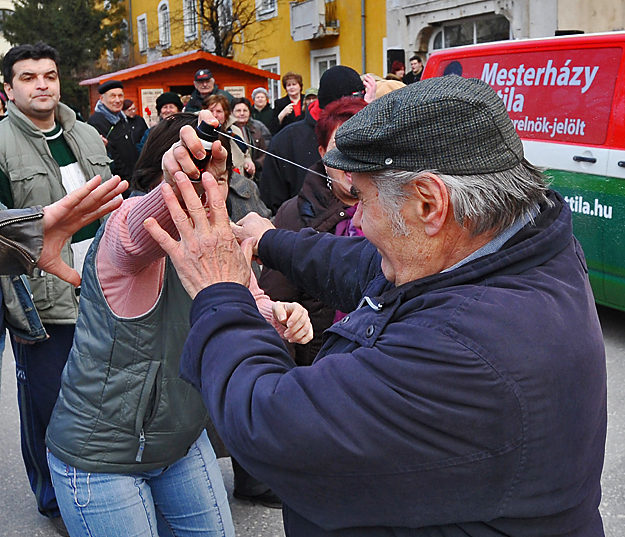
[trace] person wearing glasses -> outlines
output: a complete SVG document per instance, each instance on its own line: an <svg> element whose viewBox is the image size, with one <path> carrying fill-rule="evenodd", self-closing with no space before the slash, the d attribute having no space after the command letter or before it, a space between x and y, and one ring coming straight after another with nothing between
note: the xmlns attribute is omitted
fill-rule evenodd
<svg viewBox="0 0 625 537"><path fill-rule="evenodd" d="M137 108L134 102L130 99L125 99L123 104L122 111L126 117L131 129L131 138L136 145L142 138L145 133L148 129L148 127L143 117L137 114Z"/></svg>

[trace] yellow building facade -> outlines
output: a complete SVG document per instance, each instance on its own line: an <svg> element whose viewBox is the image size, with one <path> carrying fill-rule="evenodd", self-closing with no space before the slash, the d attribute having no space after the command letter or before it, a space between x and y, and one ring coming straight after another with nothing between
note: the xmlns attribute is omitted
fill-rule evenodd
<svg viewBox="0 0 625 537"><path fill-rule="evenodd" d="M347 65L359 72L372 72L381 76L385 75L386 0L306 0L294 2L283 0L217 0L229 9L237 25L239 19L245 27L235 38L230 57L234 60L279 74L293 71L302 75L305 89L311 86L317 87L322 72L336 64ZM134 46L131 56L132 64L149 62L157 58L201 48L202 36L205 50L210 50L214 44L205 32L206 22L200 14L210 8L206 0L176 0L128 0L128 18L132 25L131 36ZM280 84L272 80L276 98L285 94Z"/></svg>

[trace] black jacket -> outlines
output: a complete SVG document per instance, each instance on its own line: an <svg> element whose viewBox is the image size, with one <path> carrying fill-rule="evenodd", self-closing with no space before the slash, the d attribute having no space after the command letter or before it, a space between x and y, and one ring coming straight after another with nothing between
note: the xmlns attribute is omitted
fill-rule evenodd
<svg viewBox="0 0 625 537"><path fill-rule="evenodd" d="M317 162L320 158L317 138L315 132L316 121L311 114L307 114L303 121L299 121L282 130L274 136L269 147L269 152L294 162L304 167L303 169L267 155L264 164L259 186L261 198L274 215L283 203L298 194L304 182L308 168Z"/></svg>
<svg viewBox="0 0 625 537"><path fill-rule="evenodd" d="M261 121L269 130L273 116L273 107L268 103L261 111L257 110L253 105L252 110L252 118L256 120Z"/></svg>
<svg viewBox="0 0 625 537"><path fill-rule="evenodd" d="M274 106L272 119L269 127L272 134L274 135L289 125L301 120L304 118L305 110L302 110L304 99L304 95L300 95L300 101L294 108L292 114L286 115L281 124L278 118L278 116L285 107L291 103L290 97L288 95L275 101Z"/></svg>
<svg viewBox="0 0 625 537"><path fill-rule="evenodd" d="M131 128L133 143L138 144L142 140L144 133L149 129L144 119L140 115L136 115L133 117L127 117L128 122Z"/></svg>
<svg viewBox="0 0 625 537"><path fill-rule="evenodd" d="M423 70L419 73L416 75L410 70L403 78L402 80L404 84L408 85L421 80L421 75L422 77Z"/></svg>
<svg viewBox="0 0 625 537"><path fill-rule="evenodd" d="M109 141L106 147L108 154L113 161L113 173L120 176L124 180L130 181L135 164L138 158L136 146L133 140L133 133L130 123L126 120L121 120L113 126L102 113L96 112L88 119L88 124L92 125L103 136Z"/></svg>
<svg viewBox="0 0 625 537"><path fill-rule="evenodd" d="M26 273L32 275L42 251L44 231L43 226L43 211L41 207L32 207L21 209L4 210L5 206L0 204L0 275L12 275ZM0 300L0 310L2 310L2 304Z"/></svg>
<svg viewBox="0 0 625 537"><path fill-rule="evenodd" d="M198 112L202 109L203 100L210 95L214 95L218 94L222 95L227 98L229 103L232 109L232 103L234 96L228 92L224 90L218 88L217 84L215 84L213 90L208 96L202 97L196 87L191 95L191 98L188 102L184 109L185 112L193 113Z"/></svg>

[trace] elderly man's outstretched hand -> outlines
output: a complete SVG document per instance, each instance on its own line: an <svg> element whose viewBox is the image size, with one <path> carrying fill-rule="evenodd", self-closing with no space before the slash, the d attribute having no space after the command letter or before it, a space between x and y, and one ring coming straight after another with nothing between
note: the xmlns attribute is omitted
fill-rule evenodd
<svg viewBox="0 0 625 537"><path fill-rule="evenodd" d="M258 244L265 232L271 229L275 229L275 226L267 219L260 216L259 214L253 212L246 215L246 216L235 224L231 222L231 229L238 241L241 245L244 241L250 241L253 246L253 255L258 256Z"/></svg>
<svg viewBox="0 0 625 537"><path fill-rule="evenodd" d="M174 178L188 212L184 211L168 183L163 185L163 196L180 236L180 241L175 240L159 226L155 219L149 217L144 224L146 229L154 239L170 257L187 292L193 298L203 289L216 283L227 282L236 282L248 287L251 273L252 241L245 241L240 247L230 228L226 205L213 176L209 173L202 174L202 184L206 193L209 214L207 219L206 210L188 177L183 172L176 172Z"/></svg>

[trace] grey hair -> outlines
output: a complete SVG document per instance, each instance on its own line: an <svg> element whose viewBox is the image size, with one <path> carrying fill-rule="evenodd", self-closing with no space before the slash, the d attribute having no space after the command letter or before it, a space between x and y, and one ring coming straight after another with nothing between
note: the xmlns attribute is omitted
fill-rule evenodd
<svg viewBox="0 0 625 537"><path fill-rule="evenodd" d="M428 174L437 175L444 183L448 191L455 219L459 225L469 230L473 237L489 231L501 232L519 220L532 217L532 213L537 204L551 204L546 195L548 183L541 170L524 160L520 164L508 170L486 174L468 175L453 175L443 174L435 170L424 170L417 172L397 170L384 170L372 173L370 179L378 191L378 196L383 209L391 221L394 232L398 235L407 235L409 231L400 210L403 204L409 197L406 187L414 181L432 181Z"/></svg>

